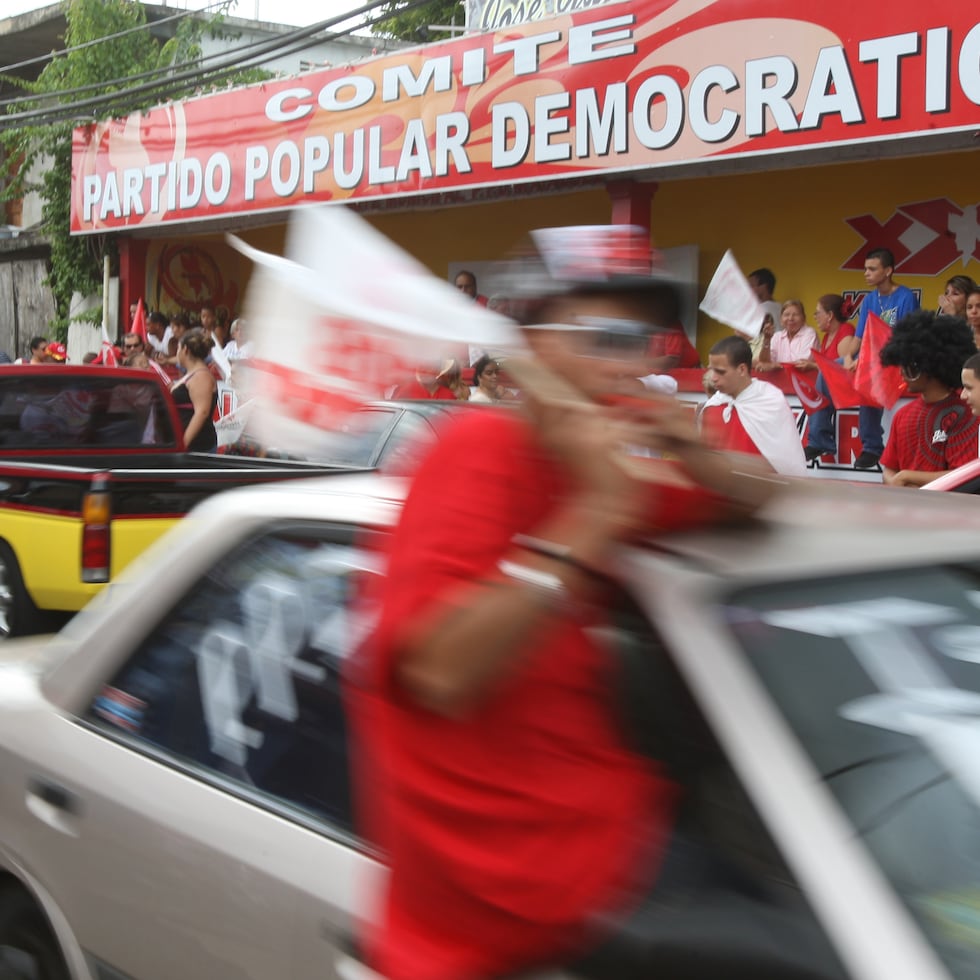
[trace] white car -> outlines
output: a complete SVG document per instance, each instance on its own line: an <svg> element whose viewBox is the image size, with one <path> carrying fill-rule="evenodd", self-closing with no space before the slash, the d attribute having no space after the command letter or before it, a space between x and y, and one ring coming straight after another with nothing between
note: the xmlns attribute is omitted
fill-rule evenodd
<svg viewBox="0 0 980 980"><path fill-rule="evenodd" d="M95 980L360 980L369 976L351 939L371 912L383 864L357 834L351 806L349 743L339 682L341 665L370 626L370 609L350 603L360 578L381 571L370 541L397 520L402 486L369 474L237 491L210 499L53 638L12 641L0 650L0 977ZM969 498L803 482L744 527L662 537L653 548L623 548L605 641L621 665L624 717L688 788L706 831L775 908L817 924L837 963L766 975L862 980L971 980L980 974L980 513ZM690 945L694 963L706 949L724 956L726 939L706 930ZM750 976L734 969L692 968L691 977Z"/></svg>

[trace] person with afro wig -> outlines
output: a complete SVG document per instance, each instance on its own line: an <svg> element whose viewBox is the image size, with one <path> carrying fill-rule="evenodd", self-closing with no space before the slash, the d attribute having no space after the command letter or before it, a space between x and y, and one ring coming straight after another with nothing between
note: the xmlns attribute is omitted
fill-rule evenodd
<svg viewBox="0 0 980 980"><path fill-rule="evenodd" d="M972 332L963 319L920 310L903 317L894 328L892 336L880 353L882 366L896 366L900 368L910 394L920 396L895 413L887 444L881 459L885 483L898 486L921 487L954 468L978 457L978 420L960 398L961 372L964 361L975 352Z"/></svg>

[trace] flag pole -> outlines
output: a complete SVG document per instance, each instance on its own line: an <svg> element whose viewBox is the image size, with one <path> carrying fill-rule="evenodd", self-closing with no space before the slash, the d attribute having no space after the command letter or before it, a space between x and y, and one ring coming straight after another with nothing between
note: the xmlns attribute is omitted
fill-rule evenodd
<svg viewBox="0 0 980 980"><path fill-rule="evenodd" d="M103 286L102 309L102 322L106 330L108 329L109 297L110 271L110 258L107 252L103 258Z"/></svg>

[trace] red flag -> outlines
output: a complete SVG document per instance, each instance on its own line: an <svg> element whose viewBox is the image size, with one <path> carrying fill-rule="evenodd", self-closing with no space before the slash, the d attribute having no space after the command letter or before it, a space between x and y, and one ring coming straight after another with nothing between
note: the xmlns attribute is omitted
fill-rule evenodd
<svg viewBox="0 0 980 980"><path fill-rule="evenodd" d="M147 335L145 311L142 298L138 300L137 307L131 328L131 332L137 335L145 346L149 344Z"/></svg>
<svg viewBox="0 0 980 980"><path fill-rule="evenodd" d="M896 366L883 367L880 362L880 352L891 337L891 328L875 314L869 313L866 321L864 335L855 372L854 386L874 405L890 409L904 393L906 386L902 377L900 368Z"/></svg>
<svg viewBox="0 0 980 980"><path fill-rule="evenodd" d="M817 411L831 406L831 402L820 392L816 389L810 378L811 372L802 372L789 363L785 363L781 366L787 373L796 394L799 399L805 413L810 415Z"/></svg>
<svg viewBox="0 0 980 980"><path fill-rule="evenodd" d="M834 406L838 409L865 405L877 407L877 403L865 398L855 387L852 373L832 359L814 349L811 352L811 357L819 367Z"/></svg>

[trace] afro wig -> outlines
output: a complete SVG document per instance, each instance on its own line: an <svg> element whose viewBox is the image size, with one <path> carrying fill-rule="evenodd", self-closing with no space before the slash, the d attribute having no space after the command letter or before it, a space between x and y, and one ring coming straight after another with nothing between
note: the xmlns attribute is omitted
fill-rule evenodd
<svg viewBox="0 0 980 980"><path fill-rule="evenodd" d="M926 310L919 310L905 316L896 325L889 340L881 350L880 360L883 366L898 366L905 369L910 375L920 372L931 377L952 389L961 387L961 370L966 359L977 352L971 329L963 319L934 313Z"/></svg>

